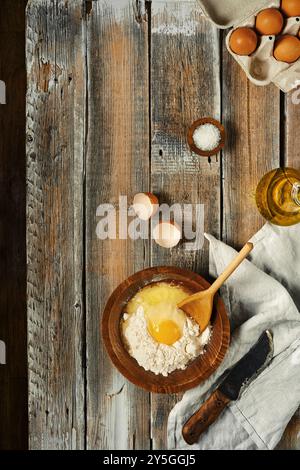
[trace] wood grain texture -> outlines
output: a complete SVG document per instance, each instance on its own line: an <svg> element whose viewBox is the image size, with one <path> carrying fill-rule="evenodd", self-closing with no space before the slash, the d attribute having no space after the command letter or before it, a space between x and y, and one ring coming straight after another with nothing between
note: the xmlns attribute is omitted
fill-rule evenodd
<svg viewBox="0 0 300 470"><path fill-rule="evenodd" d="M223 82L222 93L223 123L227 131L227 146L223 153L222 177L223 181L223 225L222 230L223 240L236 248L240 247L261 228L265 222L258 212L255 202L255 192L257 184L264 174L280 165L280 92L275 86L257 87L250 83L242 69L233 59L224 45L223 62Z"/></svg>
<svg viewBox="0 0 300 470"><path fill-rule="evenodd" d="M152 2L151 29L151 101L152 123L151 176L151 191L159 197L160 203L205 204L205 230L218 236L220 232L220 168L219 157L212 157L210 162L206 159L191 153L188 147L186 136L189 127L197 118L209 116L219 119L220 115L220 92L219 75L220 71L219 34L216 28L202 17L196 1L154 1ZM183 244L169 251L152 244L151 265L173 265L193 270L202 274L208 274L208 255L207 246L199 251L186 251ZM160 397L155 395L152 399L152 444L154 449L166 448L167 417L180 396Z"/></svg>
<svg viewBox="0 0 300 470"><path fill-rule="evenodd" d="M284 97L282 97L285 107L285 116L282 117L283 126L282 127L283 136L284 154L284 162L286 166L289 166L300 170L300 134L299 130L300 116L300 85L297 89L291 92Z"/></svg>
<svg viewBox="0 0 300 470"><path fill-rule="evenodd" d="M83 5L81 0L66 2L62 0L29 1L27 11L27 59L28 81L27 106L27 220L28 293L28 333L30 449L83 449L85 440L83 339L84 329L84 304L82 292L83 272L82 248L84 152L85 112L85 71L82 9Z"/></svg>
<svg viewBox="0 0 300 470"><path fill-rule="evenodd" d="M96 227L101 218L96 216L97 206L104 203L113 204L119 214L118 195L128 196L129 205L135 193L148 190L149 182L149 114L148 97L149 93L148 74L148 24L143 2L134 2L127 0L108 2L101 0L93 3L88 20L88 101L89 116L87 141L88 147L86 166L86 258L87 344L87 447L91 449L147 449L150 445L150 405L149 394L137 389L123 378L111 364L100 340L100 318L106 302L114 289L131 274L147 266L149 262L149 245L142 240L133 241L129 239L101 240L97 238Z"/></svg>
<svg viewBox="0 0 300 470"><path fill-rule="evenodd" d="M299 143L298 132L299 111L287 96L285 119L281 115L280 93L275 87L257 88L250 84L242 71L224 48L220 50L219 31L201 16L197 0L154 0L150 2L126 0L105 1L30 0L27 12L27 53L28 75L27 116L27 193L29 405L30 448L145 449L162 449L167 447L166 431L168 414L181 395L152 396L127 382L110 363L101 343L99 324L106 301L117 285L133 273L150 265L175 265L208 275L208 245L196 252L187 252L182 244L170 251L144 241L116 240L98 240L96 230L100 217L96 215L99 204L111 203L119 214L118 195L127 195L129 204L137 191L153 191L163 203L201 203L205 205L205 230L238 248L264 223L255 206L254 191L260 177L285 159L292 166L298 166ZM186 140L187 128L202 115L222 120L228 132L228 140L223 155L206 160L191 153ZM279 448L299 448L299 414L293 418ZM9 230L3 239L16 241L13 253L23 253L15 233ZM7 410L16 405L18 395L12 395L7 401L5 420L9 419ZM3 192L11 191L13 172L11 179L3 183ZM22 32L22 23L16 18L16 31ZM18 276L22 276L22 266L17 264ZM18 169L15 152L11 157ZM23 225L20 214L18 229ZM8 144L15 150L12 138ZM4 273L9 273L8 260Z"/></svg>
<svg viewBox="0 0 300 470"><path fill-rule="evenodd" d="M224 151L223 166L223 228L222 233L224 241L238 248L244 244L248 239L262 227L265 222L258 212L255 202L255 190L259 181L267 172L284 164L299 168L299 132L297 131L300 113L298 108L292 102L292 95L280 96L280 91L273 85L261 88L253 86L247 79L242 70L224 47L223 68L223 122L228 130L228 149ZM298 436L300 428L299 411L289 425L278 449L295 449L299 447L299 440ZM281 104L286 100L286 106Z"/></svg>
<svg viewBox="0 0 300 470"><path fill-rule="evenodd" d="M289 423L281 440L279 444L277 445L276 450L300 450L300 441L299 437L300 429L300 410L298 410L298 411L294 416Z"/></svg>
<svg viewBox="0 0 300 470"><path fill-rule="evenodd" d="M0 365L0 450L10 449L15 450L26 449L28 440L27 381L26 268L26 225L25 214L26 210L25 159L25 101L26 85L25 62L25 0L3 0L1 4L0 25L0 78L6 84L6 104L0 104L0 128L1 132L0 145L0 330L0 339L6 343L6 365Z"/></svg>

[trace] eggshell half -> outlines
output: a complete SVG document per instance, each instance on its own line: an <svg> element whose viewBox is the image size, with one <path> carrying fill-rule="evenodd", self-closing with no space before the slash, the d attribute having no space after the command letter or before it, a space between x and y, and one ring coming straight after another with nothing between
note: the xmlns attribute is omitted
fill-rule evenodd
<svg viewBox="0 0 300 470"><path fill-rule="evenodd" d="M181 231L178 225L172 222L159 222L153 230L153 237L156 243L160 246L164 248L173 248L178 244L181 239Z"/></svg>
<svg viewBox="0 0 300 470"><path fill-rule="evenodd" d="M137 216L142 220L148 220L157 212L159 203L158 198L154 194L150 193L137 193L134 197L132 206Z"/></svg>

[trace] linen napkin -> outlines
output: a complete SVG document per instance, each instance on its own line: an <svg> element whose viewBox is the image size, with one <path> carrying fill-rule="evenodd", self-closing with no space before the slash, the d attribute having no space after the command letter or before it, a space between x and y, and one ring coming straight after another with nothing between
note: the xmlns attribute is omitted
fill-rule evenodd
<svg viewBox="0 0 300 470"><path fill-rule="evenodd" d="M174 408L169 416L168 427L168 446L172 449L224 449L243 450L274 449L280 440L287 425L300 404L300 225L287 228L266 224L253 238L254 248L248 260L245 260L224 286L221 293L226 305L231 325L231 341L229 349L222 364L209 379L199 386L185 393L183 399ZM226 370L243 357L265 329L272 330L274 343L274 358L270 364L248 387L240 398L228 406L218 419L200 438L197 444L190 446L182 439L182 427L189 417L194 413L217 386ZM210 274L216 278L236 255L235 250L210 235L205 235L210 243Z"/></svg>

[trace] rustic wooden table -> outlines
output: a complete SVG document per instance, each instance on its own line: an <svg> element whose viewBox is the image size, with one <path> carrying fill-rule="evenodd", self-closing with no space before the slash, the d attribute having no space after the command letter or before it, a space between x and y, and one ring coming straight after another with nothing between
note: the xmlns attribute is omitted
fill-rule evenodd
<svg viewBox="0 0 300 470"><path fill-rule="evenodd" d="M104 351L99 332L99 323L104 305L113 289L130 274L151 265L177 265L208 275L208 247L196 252L185 252L181 247L168 251L148 242L127 240L101 241L96 237L96 208L103 203L117 203L119 195L127 195L129 201L136 192L151 190L165 202L205 203L205 229L238 248L264 223L254 204L254 190L261 175L281 164L299 167L300 134L299 129L300 107L293 104L290 95L283 95L273 86L261 88L252 85L224 47L224 34L203 17L196 0L135 0L93 1L73 0L28 0L26 41L28 85L27 102L27 206L29 405L29 440L31 449L50 448L160 449L166 447L166 427L168 413L180 397L149 394L131 385L113 368ZM220 119L228 130L228 144L222 154L209 160L192 155L186 145L186 129L196 118L207 115ZM300 414L291 421L279 449L299 449Z"/></svg>

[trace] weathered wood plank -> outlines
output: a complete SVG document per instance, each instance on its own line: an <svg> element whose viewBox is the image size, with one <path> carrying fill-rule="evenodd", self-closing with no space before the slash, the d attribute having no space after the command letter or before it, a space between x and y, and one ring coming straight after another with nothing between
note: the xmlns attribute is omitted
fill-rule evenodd
<svg viewBox="0 0 300 470"><path fill-rule="evenodd" d="M18 450L27 448L28 434L27 397L27 344L26 303L26 268L25 215L26 211L25 202L26 197L25 174L26 170L25 159L25 102L26 84L25 61L25 0L3 0L1 4L0 27L0 79L5 83L6 93L6 100L1 100L0 109L0 127L1 131L0 146L0 251L1 255L0 268L0 341L4 341L6 346L6 365L0 365L0 450Z"/></svg>
<svg viewBox="0 0 300 470"><path fill-rule="evenodd" d="M151 95L152 127L151 180L149 185L148 25L143 3L126 0L89 2L87 57L88 71L84 65L85 31L81 15L84 10L82 1L64 2L60 0L31 0L28 10L28 159L28 308L30 388L29 390L30 448L83 448L86 436L88 448L148 448L150 444L150 408L149 395L128 384L111 366L100 342L99 328L100 314L109 295L117 284L130 274L150 264L148 242L132 242L127 240L99 241L95 233L97 223L96 210L100 203L118 203L119 194L128 195L129 202L135 192L151 188L163 202L205 203L205 229L220 236L220 164L216 158L210 163L190 154L185 143L186 129L193 120L204 115L220 116L218 31L199 16L199 8L195 1L152 1L151 62ZM239 247L263 222L255 209L254 190L259 178L268 170L279 165L279 93L275 88L259 89L250 85L237 65L225 52L224 56L223 117L229 131L229 145L224 153L223 174L224 212L223 239ZM207 248L196 253L186 253L182 246L169 252L152 245L151 264L174 264L207 273ZM152 409L152 448L166 448L166 425L169 412L179 396L156 396L151 397ZM286 143L288 165L298 166L297 126L298 112L288 100ZM295 416L279 448L298 448L299 417ZM84 413L85 327L87 336L87 417ZM86 270L86 292L82 292L84 262ZM87 245L83 248L85 219ZM85 161L85 141L88 148ZM88 431L85 437L85 417ZM85 325L85 299L87 304ZM84 177L86 168L86 193Z"/></svg>
<svg viewBox="0 0 300 470"><path fill-rule="evenodd" d="M82 246L83 201L85 84L84 75L85 71L83 21L83 0L68 2L61 0L32 0L28 2L27 17L27 57L28 79L27 110L27 236L28 270L28 349L29 371L29 413L30 449L80 449L84 447L85 418L84 413L84 361L83 357L84 307L82 292L83 251Z"/></svg>
<svg viewBox="0 0 300 470"><path fill-rule="evenodd" d="M218 236L220 232L220 168L219 157L212 158L210 162L191 153L187 146L186 139L187 129L197 118L207 116L220 118L220 86L219 79L220 73L219 34L216 28L201 16L198 1L159 1L153 0L152 4L151 59L151 94L152 124L151 177L151 189L159 197L161 203L205 204L205 230ZM175 265L191 269L203 274L208 273L208 257L207 246L197 251L185 251L183 244L170 251L161 248L152 243L152 265ZM164 396L152 395L152 437L154 449L166 447L166 431L168 415L175 403L179 400L179 396Z"/></svg>
<svg viewBox="0 0 300 470"><path fill-rule="evenodd" d="M282 438L280 442L276 448L278 450L300 450L300 412L298 409L298 411L291 420L288 425Z"/></svg>
<svg viewBox="0 0 300 470"><path fill-rule="evenodd" d="M224 203L223 218L223 237L224 241L236 247L243 245L265 222L256 208L255 199L255 191L260 178L267 172L280 165L280 92L275 86L259 87L252 85L241 68L230 55L224 45L223 62L223 120L228 130L228 143L223 155L223 199Z"/></svg>
<svg viewBox="0 0 300 470"><path fill-rule="evenodd" d="M135 192L149 190L149 144L148 25L143 3L124 0L109 2L100 0L92 3L88 23L88 100L89 114L87 142L88 148L86 167L86 256L87 342L87 448L122 449L148 449L150 444L149 432L150 410L149 395L128 383L112 366L101 342L99 327L100 318L106 302L115 287L129 275L147 266L149 262L148 242L117 239L100 241L96 235L96 226L100 219L95 215L98 205L106 203L114 204L118 213L118 195L128 196L129 204Z"/></svg>
<svg viewBox="0 0 300 470"><path fill-rule="evenodd" d="M291 166L299 166L299 141L297 128L300 114L298 109L291 103L291 95L287 97L287 111L285 117L280 105L280 92L273 86L261 88L252 86L240 68L233 60L224 48L223 91L224 121L228 123L229 135L229 147L224 153L223 167L224 211L223 240L237 247L242 245L264 224L264 220L258 213L255 203L255 191L257 183L264 174L272 169L280 166L281 162L280 155L285 156L285 163ZM298 434L300 427L299 415L296 415L291 422L278 448L283 449L296 449L299 444ZM286 118L285 138L281 139L281 129Z"/></svg>

